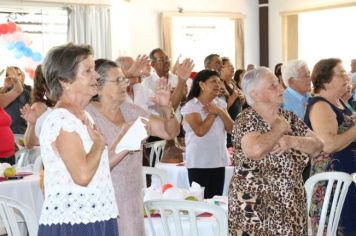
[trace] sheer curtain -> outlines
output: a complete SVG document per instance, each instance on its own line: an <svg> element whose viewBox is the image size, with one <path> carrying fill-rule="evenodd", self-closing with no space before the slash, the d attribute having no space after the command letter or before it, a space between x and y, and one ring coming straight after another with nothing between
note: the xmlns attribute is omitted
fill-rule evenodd
<svg viewBox="0 0 356 236"><path fill-rule="evenodd" d="M286 15L282 16L282 25L283 45L283 61L287 61L298 58L298 17L297 13L292 15Z"/></svg>
<svg viewBox="0 0 356 236"><path fill-rule="evenodd" d="M161 40L163 47L162 49L166 52L169 57L172 57L172 34L172 17L170 16L166 16L163 14L161 14Z"/></svg>
<svg viewBox="0 0 356 236"><path fill-rule="evenodd" d="M245 68L244 57L244 25L243 18L241 18L235 20L235 46L236 64L237 68Z"/></svg>
<svg viewBox="0 0 356 236"><path fill-rule="evenodd" d="M68 41L77 44L88 44L92 46L94 50L94 54L95 58L105 58L112 59L111 33L110 10L109 6L77 5L73 5L68 8L69 22L68 37Z"/></svg>

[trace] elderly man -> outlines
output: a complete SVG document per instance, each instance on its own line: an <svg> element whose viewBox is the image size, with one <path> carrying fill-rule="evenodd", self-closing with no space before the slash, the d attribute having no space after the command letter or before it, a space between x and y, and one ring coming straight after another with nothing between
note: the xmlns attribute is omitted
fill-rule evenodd
<svg viewBox="0 0 356 236"><path fill-rule="evenodd" d="M287 88L284 92L284 101L283 108L290 111L294 112L300 119L304 118L307 102L310 97L309 93L311 90L311 84L310 71L305 61L299 60L291 60L282 66L282 76L285 84Z"/></svg>
<svg viewBox="0 0 356 236"><path fill-rule="evenodd" d="M141 77L137 76L130 76L129 77L128 72L135 62L133 58L131 57L126 56L122 56L118 58L117 57L116 62L118 65L122 70L125 75L130 81L127 92L128 96L127 95L127 100L137 105L146 110L150 111L150 112L155 114L159 114L152 100L150 99L154 96L154 92L150 89L142 85L141 81Z"/></svg>
<svg viewBox="0 0 356 236"><path fill-rule="evenodd" d="M142 84L153 91L155 91L156 87L156 83L159 79L163 77L167 78L172 88L173 88L177 87L178 81L178 80L177 76L170 72L171 62L171 60L165 52L160 48L155 48L157 49L152 50L149 55L151 62L151 66L152 66L154 70L152 70L151 75L147 77L143 80Z"/></svg>
<svg viewBox="0 0 356 236"><path fill-rule="evenodd" d="M217 71L217 72L221 73L222 65L223 67L221 56L217 54L210 54L204 59L204 63L205 69Z"/></svg>

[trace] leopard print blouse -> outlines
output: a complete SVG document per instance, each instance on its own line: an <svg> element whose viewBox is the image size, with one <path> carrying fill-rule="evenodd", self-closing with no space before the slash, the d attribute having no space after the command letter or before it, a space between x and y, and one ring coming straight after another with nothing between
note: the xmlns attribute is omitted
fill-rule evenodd
<svg viewBox="0 0 356 236"><path fill-rule="evenodd" d="M262 160L252 160L244 156L241 147L241 140L244 135L250 132L257 132L264 133L269 132L271 128L253 108L248 108L239 114L235 122L233 132L233 140L235 165L234 172L230 185L229 192L229 218L228 220L230 233L234 236L240 235L247 236L258 235L256 236L273 235L307 235L307 219L306 196L303 184L302 173L309 159L309 155L294 149L288 151L279 156L275 155L269 154ZM291 135L296 136L305 136L309 129L294 113L281 109L278 114L289 121L292 129Z"/></svg>

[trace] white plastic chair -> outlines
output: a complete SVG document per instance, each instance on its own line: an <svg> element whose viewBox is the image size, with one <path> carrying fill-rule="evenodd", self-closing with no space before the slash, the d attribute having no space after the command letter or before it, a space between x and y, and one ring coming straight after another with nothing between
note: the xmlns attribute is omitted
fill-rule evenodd
<svg viewBox="0 0 356 236"><path fill-rule="evenodd" d="M151 175L152 177L155 176L159 177L161 184L161 186L167 183L168 183L168 179L166 171L164 170L152 167L148 167L144 166L143 169L143 179L144 187L147 188L146 174L147 175Z"/></svg>
<svg viewBox="0 0 356 236"><path fill-rule="evenodd" d="M155 236L156 234L152 221L150 213L150 209L154 209L159 211L164 231L164 235L169 236L173 235L176 236L183 236L183 231L182 224L183 222L187 223L186 219L189 218L189 222L190 230L189 236L198 236L197 217L200 213L207 212L212 214L216 220L217 226L218 228L214 235L219 236L228 236L228 226L227 213L221 208L217 206L202 202L187 201L169 200L162 200L154 200L146 201L144 204L145 209L148 214L148 218L150 225L151 232ZM172 229L169 229L168 218L174 218L175 231L171 232ZM189 214L185 215L186 211Z"/></svg>
<svg viewBox="0 0 356 236"><path fill-rule="evenodd" d="M307 198L308 215L309 217L309 213L315 185L319 182L327 182L327 186L325 191L324 200L321 213L317 232L316 236L322 236L324 229L329 206L330 204L332 194L333 192L333 196L329 216L327 230L327 235L336 235L336 233L341 213L346 195L349 187L352 181L351 175L343 172L325 172L323 173L319 173L309 178L304 185L306 190ZM310 218L308 217L308 235L312 235L311 222Z"/></svg>
<svg viewBox="0 0 356 236"><path fill-rule="evenodd" d="M23 140L24 136L23 134L14 134L15 145L16 145L19 150L23 149L24 148L20 143L20 139Z"/></svg>
<svg viewBox="0 0 356 236"><path fill-rule="evenodd" d="M41 154L40 157L39 155L35 161L34 165L33 166L33 173L40 173L42 166L43 162L42 161Z"/></svg>
<svg viewBox="0 0 356 236"><path fill-rule="evenodd" d="M29 236L36 236L38 231L38 223L37 218L35 214L32 209L25 205L19 202L9 198L0 195L0 217L5 227L8 236L20 236L20 229L17 220L16 216L20 214L23 218L27 226L27 231L28 229Z"/></svg>
<svg viewBox="0 0 356 236"><path fill-rule="evenodd" d="M147 148L151 148L150 154L149 157L149 165L152 167L154 167L156 163L158 163L163 155L164 147L166 143L166 140L163 140L154 142L148 143L146 143L145 146ZM154 158L155 156L155 160L153 160Z"/></svg>

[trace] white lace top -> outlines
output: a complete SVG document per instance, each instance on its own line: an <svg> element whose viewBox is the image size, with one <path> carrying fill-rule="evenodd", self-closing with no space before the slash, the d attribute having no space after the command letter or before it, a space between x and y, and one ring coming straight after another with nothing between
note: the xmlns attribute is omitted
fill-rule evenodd
<svg viewBox="0 0 356 236"><path fill-rule="evenodd" d="M99 166L93 178L87 187L80 186L74 183L64 163L58 154L53 149L51 145L56 139L61 129L68 132L74 132L78 133L83 143L85 152L88 153L93 143L90 137L86 127L81 121L66 109L60 108L52 111L44 122L40 135L41 150L44 168L45 199L41 213L40 224L47 225L66 223L76 224L83 223L85 224L117 218L118 213L110 173L107 149L104 150ZM90 115L86 113L87 117L92 121Z"/></svg>

